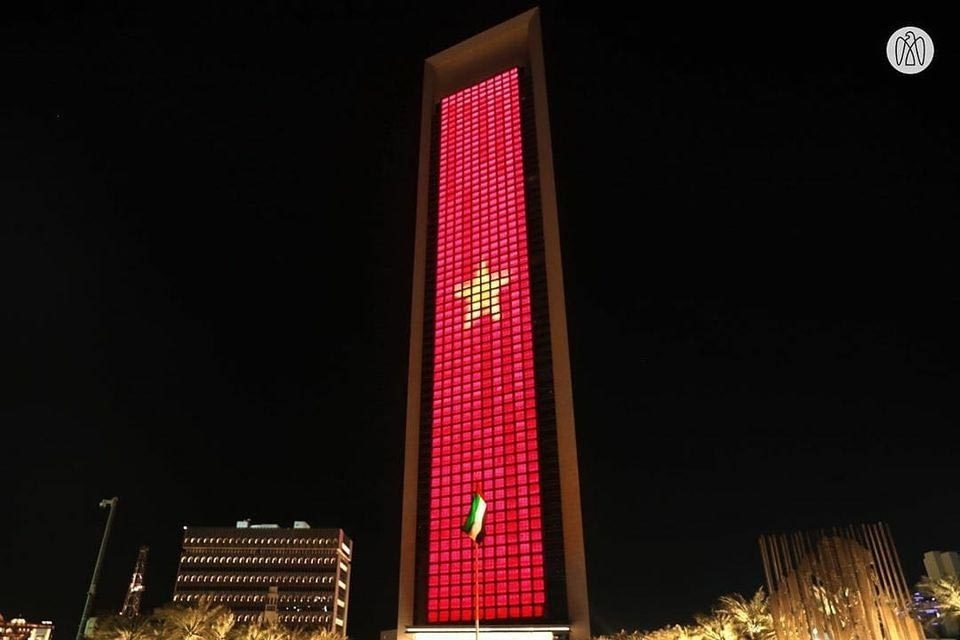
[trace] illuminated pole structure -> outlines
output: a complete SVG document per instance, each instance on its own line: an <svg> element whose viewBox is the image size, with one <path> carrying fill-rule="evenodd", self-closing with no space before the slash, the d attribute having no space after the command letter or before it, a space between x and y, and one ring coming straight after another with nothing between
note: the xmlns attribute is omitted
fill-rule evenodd
<svg viewBox="0 0 960 640"><path fill-rule="evenodd" d="M118 502L118 497L111 497L113 498L101 500L99 504L99 508L109 508L109 512L99 551L84 607L80 620L76 637L76 640L82 640L84 636L84 629L96 591L97 584L106 547L114 516L116 506Z"/></svg>
<svg viewBox="0 0 960 640"><path fill-rule="evenodd" d="M145 546L141 546L138 553L137 559L129 587L122 607L119 613L120 616L126 616L135 617L140 615L140 609L143 593L145 591L144 576L149 547Z"/></svg>

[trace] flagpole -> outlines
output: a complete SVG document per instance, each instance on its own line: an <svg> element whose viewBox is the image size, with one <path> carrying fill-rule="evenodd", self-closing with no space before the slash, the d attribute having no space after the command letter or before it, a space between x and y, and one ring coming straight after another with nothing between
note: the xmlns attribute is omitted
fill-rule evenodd
<svg viewBox="0 0 960 640"><path fill-rule="evenodd" d="M478 543L475 538L473 541L474 571L474 596L475 630L475 640L479 640L479 574Z"/></svg>

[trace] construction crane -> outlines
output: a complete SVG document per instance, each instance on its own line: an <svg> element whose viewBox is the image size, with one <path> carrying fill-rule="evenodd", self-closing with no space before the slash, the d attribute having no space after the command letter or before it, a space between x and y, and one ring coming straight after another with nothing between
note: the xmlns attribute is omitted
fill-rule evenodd
<svg viewBox="0 0 960 640"><path fill-rule="evenodd" d="M127 616L134 617L139 616L142 595L145 589L144 580L144 575L149 547L145 546L140 546L136 563L131 580L122 608L119 613L120 616Z"/></svg>

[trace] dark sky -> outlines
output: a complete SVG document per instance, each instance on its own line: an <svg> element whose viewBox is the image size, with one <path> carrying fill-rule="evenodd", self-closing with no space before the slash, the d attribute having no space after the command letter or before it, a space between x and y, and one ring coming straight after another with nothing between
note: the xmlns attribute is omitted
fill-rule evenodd
<svg viewBox="0 0 960 640"><path fill-rule="evenodd" d="M2 267L0 613L55 621L60 640L75 635L106 518L100 499L121 497L93 613L119 610L140 545L150 545L145 608L170 601L183 526L232 525L237 519L343 527L356 543L349 629L355 640L371 640L395 623L417 152L423 59L533 6L528 2L399 6L287 3L82 3L67 9L44 2L5 12L0 29L0 215ZM542 19L561 224L593 633L685 623L727 592L750 594L763 583L758 535L861 522L889 522L909 581L920 577L924 550L960 548L957 466L960 376L958 230L957 22L915 6L842 15L835 7L779 6L756 13L618 10L611 3L543 7ZM885 60L886 39L897 27L922 26L936 42L935 60L921 75L899 75Z"/></svg>

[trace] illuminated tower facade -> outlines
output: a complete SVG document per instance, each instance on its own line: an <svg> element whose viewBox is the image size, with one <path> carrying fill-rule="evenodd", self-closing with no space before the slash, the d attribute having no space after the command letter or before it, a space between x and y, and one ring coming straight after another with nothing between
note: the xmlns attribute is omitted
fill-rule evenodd
<svg viewBox="0 0 960 640"><path fill-rule="evenodd" d="M538 9L533 9L425 60L410 348L398 624L398 636L423 640L479 633L487 638L513 636L586 640L590 637L574 420L550 135ZM460 529L476 490L486 502L483 543L478 546Z"/></svg>

